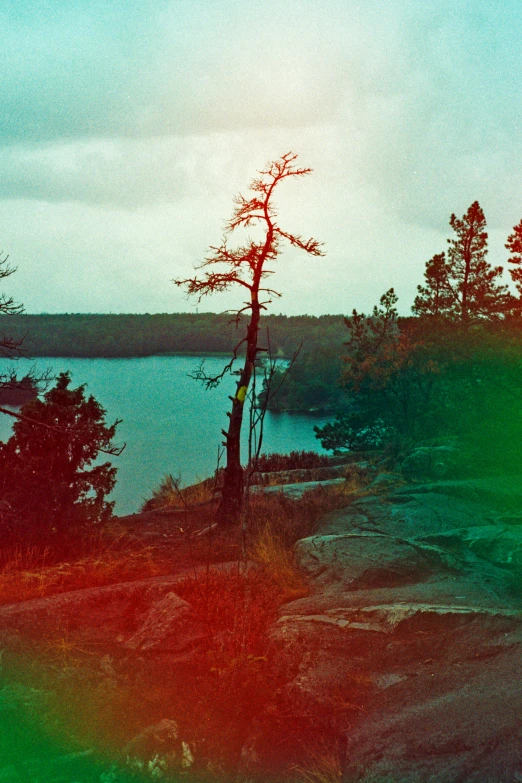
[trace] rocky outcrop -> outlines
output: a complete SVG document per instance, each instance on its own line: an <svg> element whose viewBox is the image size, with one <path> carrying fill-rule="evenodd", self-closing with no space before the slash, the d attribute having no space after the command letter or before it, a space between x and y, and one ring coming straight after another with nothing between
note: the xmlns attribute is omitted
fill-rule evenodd
<svg viewBox="0 0 522 783"><path fill-rule="evenodd" d="M209 573L237 572L237 562L213 565L179 569L171 575L151 578L101 587L77 590L14 604L0 606L0 640L10 638L9 647L13 644L13 633L27 640L50 638L62 634L81 634L83 641L98 646L145 653L165 653L171 656L183 655L205 640L205 630L192 615L190 605L176 594L176 587L187 578L204 578ZM247 564L244 568L253 568L255 564Z"/></svg>
<svg viewBox="0 0 522 783"><path fill-rule="evenodd" d="M293 484L273 485L274 486L254 485L249 489L252 494L264 493L262 494L282 494L293 499L300 499L306 492L320 488L327 488L333 486L345 484L345 478L340 478L326 479L315 481L305 481Z"/></svg>
<svg viewBox="0 0 522 783"><path fill-rule="evenodd" d="M329 738L330 746L337 749L345 783L498 782L522 779L519 670L522 663L522 595L519 584L522 538L518 515L511 510L504 487L496 494L494 482L443 482L436 484L400 488L383 497L362 497L347 509L329 513L317 535L298 542L295 555L313 585L313 594L286 605L272 631L272 665L283 684L277 708L283 712L291 705L305 732L313 715L317 733ZM270 747L270 726L250 746L250 761L243 773L255 778Z"/></svg>
<svg viewBox="0 0 522 783"><path fill-rule="evenodd" d="M458 471L462 472L462 456L456 444L434 446L418 446L402 461L402 473L407 479L424 480L437 480L447 476L454 477Z"/></svg>
<svg viewBox="0 0 522 783"><path fill-rule="evenodd" d="M270 697L256 715L250 736L238 743L239 781L262 781L290 774L288 769L306 769L307 757L318 746L334 756L341 783L506 783L522 779L521 744L522 589L519 582L522 557L522 485L511 479L483 479L475 481L448 480L396 486L397 482L381 480L361 494L350 506L327 514L315 534L296 543L295 556L310 585L310 594L284 604L271 628L268 656L248 662L247 671L257 685L261 665ZM138 672L150 688L173 687L174 677L194 677L196 656L207 650L206 630L175 590L186 571L169 576L66 594L0 608L0 646L14 649L20 636L29 639L45 630L78 633L82 646L99 645L100 657L95 675L97 699L113 689L130 687ZM182 716L163 712L138 724L120 745L120 761L130 775L157 777L180 776L204 757L204 747L187 740ZM220 684L221 668L211 665L217 702L227 695ZM124 780L115 766L98 775L102 783ZM217 567L236 570L237 563Z"/></svg>
<svg viewBox="0 0 522 783"><path fill-rule="evenodd" d="M318 535L299 541L296 547L297 561L301 568L318 583L327 585L336 582L341 582L352 589L364 589L377 585L385 587L421 581L431 574L444 568L445 562L449 560L442 549L432 545L420 543L373 531L356 531L331 535Z"/></svg>
<svg viewBox="0 0 522 783"><path fill-rule="evenodd" d="M289 484L295 484L305 482L315 482L344 477L353 473L356 469L354 464L340 464L313 468L299 469L293 469L282 471L262 473L253 473L251 480L251 485L274 486L279 486Z"/></svg>

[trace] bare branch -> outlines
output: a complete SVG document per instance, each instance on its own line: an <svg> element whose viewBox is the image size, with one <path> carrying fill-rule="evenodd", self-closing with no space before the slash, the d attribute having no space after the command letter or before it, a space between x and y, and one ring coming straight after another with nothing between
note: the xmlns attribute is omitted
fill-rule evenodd
<svg viewBox="0 0 522 783"><path fill-rule="evenodd" d="M249 290L252 290L252 286L232 272L214 273L207 272L200 278L177 279L173 281L178 287L185 287L188 295L197 295L199 303L203 297L210 294L218 292L223 292L229 289L232 285L237 284L241 285Z"/></svg>
<svg viewBox="0 0 522 783"><path fill-rule="evenodd" d="M233 349L233 355L231 359L224 367L220 373L214 376L207 375L204 371L204 359L196 370L188 376L204 384L204 385L207 390L217 387L226 374L232 371L233 365L237 358L237 353L241 345L247 342L247 338L243 337Z"/></svg>
<svg viewBox="0 0 522 783"><path fill-rule="evenodd" d="M326 255L322 248L324 244L312 238L305 241L301 235L294 235L284 231L278 227L274 227L274 231L281 236L287 239L290 243L292 245L304 250L312 255L320 257Z"/></svg>
<svg viewBox="0 0 522 783"><path fill-rule="evenodd" d="M6 278L12 274L16 271L16 267L13 267L8 263L9 255L6 255L2 258L3 251L0 251L0 279Z"/></svg>
<svg viewBox="0 0 522 783"><path fill-rule="evenodd" d="M0 313L9 315L18 314L23 311L23 305L15 303L12 297L8 297L3 294L0 297Z"/></svg>

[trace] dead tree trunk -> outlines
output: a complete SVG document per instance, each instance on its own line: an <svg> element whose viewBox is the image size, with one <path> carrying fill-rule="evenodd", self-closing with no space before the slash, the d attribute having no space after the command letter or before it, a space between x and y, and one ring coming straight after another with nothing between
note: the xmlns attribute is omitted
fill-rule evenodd
<svg viewBox="0 0 522 783"><path fill-rule="evenodd" d="M257 346L259 329L260 309L258 293L254 288L256 281L254 279L251 295L251 316L247 331L245 360L238 383L236 394L232 399L232 409L229 414L229 424L228 431L224 432L227 461L224 476L221 501L217 513L217 523L222 524L233 524L239 521L243 505L244 487L244 474L241 462L241 445L240 441L245 402L254 370L254 366L258 353L261 349ZM260 274L256 284L259 289Z"/></svg>
<svg viewBox="0 0 522 783"><path fill-rule="evenodd" d="M211 247L212 253L199 268L206 266L207 270L203 275L173 281L198 297L227 290L234 285L249 291L249 301L236 312L236 324L242 312L251 311L246 335L234 349L233 357L221 373L213 377L207 376L201 368L194 377L204 382L208 389L214 387L233 366L239 346L246 342L246 355L229 416L228 431L223 430L227 459L221 500L217 513L217 521L221 524L239 522L243 505L244 483L240 440L245 401L248 393L258 352L262 350L258 345L259 320L261 312L272 300L260 301L259 294L280 295L270 287L262 286L262 281L274 271L265 267L265 263L275 261L279 254L279 246L282 239L314 256L323 256L321 244L312 238L305 240L299 235L284 231L277 223L277 213L271 202L274 190L283 180L308 174L312 170L294 165L297 155L289 152L269 164L250 185L254 195L248 199L240 195L235 199L236 205L232 219L228 221L223 242L219 247ZM246 245L231 250L227 243L227 235L239 228L247 229L257 225L263 230L261 241L248 240ZM208 267L214 270L214 265L220 265L224 271L208 271Z"/></svg>

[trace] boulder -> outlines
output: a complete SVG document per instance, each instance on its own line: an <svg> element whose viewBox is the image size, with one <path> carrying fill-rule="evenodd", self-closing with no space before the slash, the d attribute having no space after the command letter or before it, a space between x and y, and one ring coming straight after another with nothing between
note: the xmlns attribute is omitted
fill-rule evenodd
<svg viewBox="0 0 522 783"><path fill-rule="evenodd" d="M308 481L300 483L269 486L264 486L260 485L251 487L249 491L253 494L263 493L264 494L270 494L279 493L294 499L300 498L308 491L316 489L339 485L343 485L347 480L344 478L335 478L331 479L318 481Z"/></svg>
<svg viewBox="0 0 522 783"><path fill-rule="evenodd" d="M126 648L143 652L177 653L186 657L201 645L208 636L204 625L196 620L189 604L173 592L169 592L162 598L153 604L143 618L138 628L125 643Z"/></svg>
<svg viewBox="0 0 522 783"><path fill-rule="evenodd" d="M458 464L460 453L458 448L454 445L441 445L437 446L420 446L416 448L403 460L401 468L404 476L409 480L419 480L428 479L435 480L443 478L447 476L453 476L458 468Z"/></svg>
<svg viewBox="0 0 522 783"><path fill-rule="evenodd" d="M442 550L434 546L418 543L376 532L352 532L335 535L318 535L303 539L298 542L295 549L297 563L306 573L321 584L339 581L353 589L362 589L372 587L394 586L410 582L422 581L437 570L441 570L444 566Z"/></svg>
<svg viewBox="0 0 522 783"><path fill-rule="evenodd" d="M188 770L194 762L193 754L189 744L181 739L178 725L176 721L169 719L164 719L146 728L131 740L125 747L122 754L128 767L135 773L145 773L146 777L154 779L163 777L170 772L178 770Z"/></svg>

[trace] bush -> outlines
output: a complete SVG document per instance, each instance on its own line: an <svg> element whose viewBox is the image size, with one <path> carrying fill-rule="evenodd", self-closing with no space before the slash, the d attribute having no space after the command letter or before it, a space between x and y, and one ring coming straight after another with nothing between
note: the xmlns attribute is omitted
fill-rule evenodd
<svg viewBox="0 0 522 783"><path fill-rule="evenodd" d="M218 481L216 477L210 478L190 486L181 488L181 478L175 478L170 474L166 474L159 485L152 490L151 496L144 501L140 508L141 513L161 508L166 506L175 507L182 509L190 506L208 502L213 499Z"/></svg>
<svg viewBox="0 0 522 783"><path fill-rule="evenodd" d="M113 503L104 499L114 486L116 469L108 462L87 469L102 450L114 454L119 452L112 444L117 423L107 427L104 421L105 411L93 397L85 398L85 386L69 389L71 378L69 373L63 373L58 376L55 386L45 394L44 400L36 399L24 405L8 442L0 445L0 526L4 539L38 542L44 544L52 540L62 542L66 533L105 523L112 515Z"/></svg>
<svg viewBox="0 0 522 783"><path fill-rule="evenodd" d="M261 454L257 461L256 470L260 472L273 472L296 469L310 469L320 467L329 466L329 461L328 456L319 454L314 451L293 451L288 454L270 453L272 454Z"/></svg>

